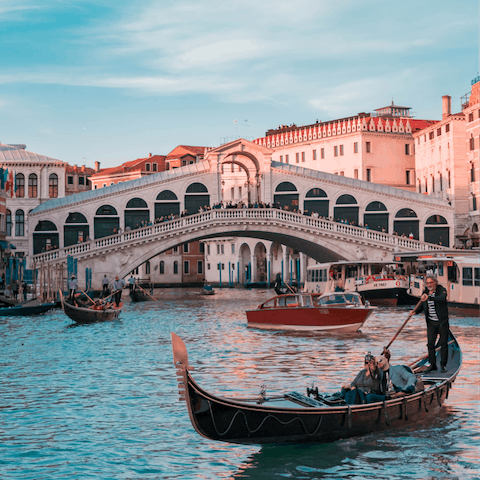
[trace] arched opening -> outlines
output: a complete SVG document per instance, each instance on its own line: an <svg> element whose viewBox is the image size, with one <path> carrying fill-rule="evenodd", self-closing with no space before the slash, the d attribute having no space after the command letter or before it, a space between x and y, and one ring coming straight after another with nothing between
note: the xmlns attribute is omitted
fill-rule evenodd
<svg viewBox="0 0 480 480"><path fill-rule="evenodd" d="M359 208L356 199L351 195L347 194L343 194L337 199L335 208L334 209L334 219L338 222L349 224L353 225L358 226L359 222Z"/></svg>
<svg viewBox="0 0 480 480"><path fill-rule="evenodd" d="M37 175L33 173L29 175L28 184L28 194L29 198L37 198L38 194L38 179Z"/></svg>
<svg viewBox="0 0 480 480"><path fill-rule="evenodd" d="M321 217L328 218L329 216L329 200L327 199L327 195L323 189L317 188L313 188L308 191L305 197L304 204L304 210L311 214L315 212Z"/></svg>
<svg viewBox="0 0 480 480"><path fill-rule="evenodd" d="M283 209L287 209L291 211L298 210L299 204L299 195L296 187L293 183L289 182L282 182L276 187L274 197L274 203L278 205Z"/></svg>
<svg viewBox="0 0 480 480"><path fill-rule="evenodd" d="M161 275L165 274L165 263L162 259L162 261L160 261L159 266L159 274L161 274Z"/></svg>
<svg viewBox="0 0 480 480"><path fill-rule="evenodd" d="M59 236L58 231L56 226L53 222L44 220L38 223L33 234L33 253L36 254L51 250L57 249L59 245Z"/></svg>
<svg viewBox="0 0 480 480"><path fill-rule="evenodd" d="M249 246L245 243L241 245L239 252L239 260L240 266L239 264L240 283L244 284L251 283L252 279L251 270L251 251Z"/></svg>
<svg viewBox="0 0 480 480"><path fill-rule="evenodd" d="M133 229L140 228L147 225L150 220L149 214L150 212L147 203L143 199L139 198L134 198L129 200L126 206L124 214L125 218L125 229L127 226Z"/></svg>
<svg viewBox="0 0 480 480"><path fill-rule="evenodd" d="M443 216L439 215L432 215L427 219L426 224L424 228L424 236L425 242L436 244L444 246L449 247L449 229L447 220Z"/></svg>
<svg viewBox="0 0 480 480"><path fill-rule="evenodd" d="M257 283L263 283L267 281L267 265L266 250L265 246L262 242L258 242L254 249L254 254L256 266L256 270L253 276L253 281Z"/></svg>
<svg viewBox="0 0 480 480"><path fill-rule="evenodd" d="M385 205L381 202L377 201L373 201L368 204L365 210L364 217L364 226L370 229L374 230L388 233L389 214Z"/></svg>
<svg viewBox="0 0 480 480"><path fill-rule="evenodd" d="M15 212L15 236L17 237L21 237L25 235L25 215L23 210L20 209Z"/></svg>
<svg viewBox="0 0 480 480"><path fill-rule="evenodd" d="M52 173L49 177L49 198L57 198L58 196L58 177L56 174Z"/></svg>
<svg viewBox="0 0 480 480"><path fill-rule="evenodd" d="M89 240L89 227L88 222L86 218L82 213L79 212L69 213L64 226L64 245L65 247L73 245L84 242Z"/></svg>
<svg viewBox="0 0 480 480"><path fill-rule="evenodd" d="M12 217L11 212L8 208L6 211L6 234L7 236L11 236L12 234Z"/></svg>
<svg viewBox="0 0 480 480"><path fill-rule="evenodd" d="M419 222L416 214L413 210L408 208L405 208L398 211L395 217L394 224L394 230L399 236L403 236L419 240Z"/></svg>
<svg viewBox="0 0 480 480"><path fill-rule="evenodd" d="M175 193L169 190L164 190L157 195L155 205L155 220L163 219L167 219L170 215L179 216L180 212L180 203Z"/></svg>
<svg viewBox="0 0 480 480"><path fill-rule="evenodd" d="M103 205L97 209L94 219L94 238L96 239L101 238L112 235L119 229L119 217L116 209L109 205Z"/></svg>
<svg viewBox="0 0 480 480"><path fill-rule="evenodd" d="M210 197L208 193L208 189L202 183L196 182L189 185L187 189L184 197L185 209L185 214L190 215L198 213L201 206L203 208L210 205Z"/></svg>
<svg viewBox="0 0 480 480"><path fill-rule="evenodd" d="M25 197L25 178L23 174L19 173L15 175L15 194L17 198L21 198Z"/></svg>

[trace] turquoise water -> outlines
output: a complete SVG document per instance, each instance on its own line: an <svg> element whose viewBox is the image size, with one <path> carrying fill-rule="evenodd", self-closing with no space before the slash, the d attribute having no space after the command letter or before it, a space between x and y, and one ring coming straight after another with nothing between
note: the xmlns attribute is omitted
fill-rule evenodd
<svg viewBox="0 0 480 480"><path fill-rule="evenodd" d="M179 401L169 333L174 330L186 342L195 379L211 393L235 396L256 396L265 383L268 395L290 390L302 391L313 383L322 390L338 390L338 386L350 380L362 366L363 355L368 351L379 353L406 318L406 309L378 309L360 333L346 336L328 336L255 330L246 327L245 310L256 306L273 295L273 291L223 290L211 297L198 296L198 290L158 290L159 303L127 304L118 321L76 327L60 310L38 317L0 318L1 355L0 360L0 479L7 479L329 479L479 479L479 319L452 316L451 325L465 354L463 367L441 415L433 423L377 435L371 435L324 445L277 447L242 446L213 442L198 435L191 425L185 404ZM418 315L406 327L392 346L392 363L405 363L426 353L424 320Z"/></svg>

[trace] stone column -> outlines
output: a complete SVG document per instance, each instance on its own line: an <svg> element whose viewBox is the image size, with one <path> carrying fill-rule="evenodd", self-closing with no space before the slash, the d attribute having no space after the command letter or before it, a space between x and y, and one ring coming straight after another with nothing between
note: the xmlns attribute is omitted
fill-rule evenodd
<svg viewBox="0 0 480 480"><path fill-rule="evenodd" d="M283 257L283 281L286 283L290 282L289 281L289 260L290 262L288 247L284 246Z"/></svg>
<svg viewBox="0 0 480 480"><path fill-rule="evenodd" d="M272 254L268 253L266 257L267 263L266 267L267 269L266 275L267 275L266 281L269 286L272 281L272 275L271 271L272 267Z"/></svg>
<svg viewBox="0 0 480 480"><path fill-rule="evenodd" d="M308 258L304 253L300 252L300 274L299 283L304 285L306 281L307 267L307 260Z"/></svg>
<svg viewBox="0 0 480 480"><path fill-rule="evenodd" d="M257 271L257 259L255 254L251 254L251 283L253 283L257 282L258 278Z"/></svg>

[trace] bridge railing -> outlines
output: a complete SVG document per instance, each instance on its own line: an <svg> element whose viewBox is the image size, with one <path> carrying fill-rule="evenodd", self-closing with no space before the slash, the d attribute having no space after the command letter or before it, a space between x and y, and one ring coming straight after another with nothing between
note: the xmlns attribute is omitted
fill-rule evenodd
<svg viewBox="0 0 480 480"><path fill-rule="evenodd" d="M217 220L238 220L245 219L247 223L253 219L266 220L274 220L282 222L286 225L301 225L323 231L335 233L399 247L410 250L441 250L443 247L356 226L345 224L322 218L316 218L292 212L270 208L259 208L257 209L213 209L200 213L152 225L122 233L89 241L63 248L34 255L32 259L36 262L58 261L71 256L75 257L90 254L97 253L115 246L127 245L137 243L145 239L153 239L162 234L179 231L192 226L206 224L211 224Z"/></svg>

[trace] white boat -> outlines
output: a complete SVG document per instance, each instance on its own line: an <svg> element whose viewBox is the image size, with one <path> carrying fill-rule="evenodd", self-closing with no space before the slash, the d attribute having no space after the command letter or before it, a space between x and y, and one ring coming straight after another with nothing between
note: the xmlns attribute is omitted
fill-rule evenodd
<svg viewBox="0 0 480 480"><path fill-rule="evenodd" d="M395 254L395 261L401 262L405 265L409 263L408 268L411 272L408 294L412 296L414 300L418 300L425 288L424 279L427 274L434 274L441 285L447 289L447 299L449 307L468 315L472 314L478 317L480 300L480 250L460 250L450 249L445 251L412 252Z"/></svg>
<svg viewBox="0 0 480 480"><path fill-rule="evenodd" d="M307 279L304 290L310 293L324 293L333 292L337 286L341 284L345 291L355 291L361 294L364 299L375 305L397 305L408 304L410 299L407 293L409 286L409 277L402 264L389 261L362 261L342 261L318 264L307 268Z"/></svg>

